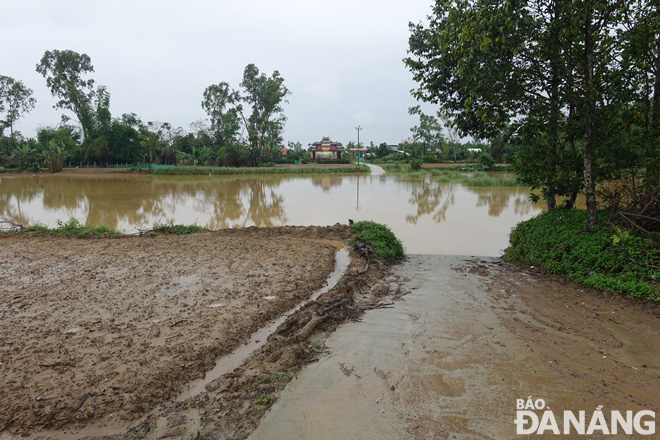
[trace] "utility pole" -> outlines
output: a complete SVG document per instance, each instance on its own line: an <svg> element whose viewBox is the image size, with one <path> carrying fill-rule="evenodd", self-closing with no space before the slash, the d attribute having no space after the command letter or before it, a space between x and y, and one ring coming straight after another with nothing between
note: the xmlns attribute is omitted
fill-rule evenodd
<svg viewBox="0 0 660 440"><path fill-rule="evenodd" d="M360 125L359 124L356 128L357 132L357 139L358 157L358 166L360 163L360 154L361 154L359 149L360 147L360 132L362 129Z"/></svg>

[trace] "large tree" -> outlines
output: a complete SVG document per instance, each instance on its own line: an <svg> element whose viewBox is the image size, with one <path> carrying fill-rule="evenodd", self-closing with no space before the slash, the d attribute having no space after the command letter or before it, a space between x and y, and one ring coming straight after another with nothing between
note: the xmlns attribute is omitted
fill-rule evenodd
<svg viewBox="0 0 660 440"><path fill-rule="evenodd" d="M247 143L250 162L255 165L264 159L275 143L281 142L280 134L286 120L283 111L282 104L286 102L286 98L290 93L278 71L274 71L270 77L260 72L254 64L250 64L245 67L240 91L233 89L225 82L210 86L205 90L202 106L210 116L214 130L233 135L238 134L237 123L239 117L243 129L247 136Z"/></svg>
<svg viewBox="0 0 660 440"><path fill-rule="evenodd" d="M71 50L47 50L36 67L36 71L44 76L53 96L59 99L53 107L72 111L76 116L82 128L84 140L89 141L93 135L95 120L94 104L96 93L93 79L86 79L85 76L95 71L87 54L80 54Z"/></svg>
<svg viewBox="0 0 660 440"><path fill-rule="evenodd" d="M35 108L36 100L32 96L33 91L25 85L22 81L6 76L0 75L0 115L4 115L3 119L0 123L4 126L9 126L10 130L10 136L13 141L14 138L14 126L17 120Z"/></svg>
<svg viewBox="0 0 660 440"><path fill-rule="evenodd" d="M240 129L240 118L236 107L240 100L238 93L230 89L229 85L223 82L206 88L203 94L202 106L209 116L211 123L211 129L214 134L216 144L220 147L227 147L234 143L238 140Z"/></svg>
<svg viewBox="0 0 660 440"><path fill-rule="evenodd" d="M555 208L555 196L568 196L572 201L580 187L586 192L590 226L594 226L596 209L595 181L608 178L597 158L597 146L604 148L609 128L604 115L611 114L625 87L621 82L621 38L616 38L630 7L622 0L438 0L427 25L411 25L409 57L404 60L420 86L414 93L417 98L439 104L459 133L488 139L503 132L522 147L517 163L522 180L535 188L542 188L549 209ZM575 177L577 172L583 176L581 184Z"/></svg>

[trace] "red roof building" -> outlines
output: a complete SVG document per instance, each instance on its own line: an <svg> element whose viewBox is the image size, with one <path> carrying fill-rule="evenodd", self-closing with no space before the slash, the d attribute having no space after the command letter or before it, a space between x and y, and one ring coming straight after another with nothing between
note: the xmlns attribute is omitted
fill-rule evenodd
<svg viewBox="0 0 660 440"><path fill-rule="evenodd" d="M312 160L323 159L341 159L344 151L344 146L339 142L331 141L329 137L323 137L320 142L315 142L311 144L308 150L310 152Z"/></svg>

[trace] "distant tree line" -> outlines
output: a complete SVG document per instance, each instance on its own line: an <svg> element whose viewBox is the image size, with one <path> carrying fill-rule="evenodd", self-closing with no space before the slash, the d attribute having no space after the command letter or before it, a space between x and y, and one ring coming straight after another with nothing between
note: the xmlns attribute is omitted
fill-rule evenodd
<svg viewBox="0 0 660 440"><path fill-rule="evenodd" d="M26 138L15 130L16 122L37 105L32 90L21 81L7 76L0 76L0 166L13 167L21 169L47 167L52 171L60 171L64 165L127 163L143 163L197 165L252 166L281 159L282 133L286 119L282 106L290 92L285 86L283 79L276 70L270 77L264 74L253 64L246 66L240 88L235 91L226 82L210 86L204 91L202 105L210 120L210 125L202 121L192 123L190 131L173 127L168 122L144 121L133 112L113 118L110 109L110 93L106 86L97 86L90 76L94 71L90 56L69 50L54 50L45 52L35 69L46 79L46 84L57 101L53 108L71 111L77 122L64 115L57 126L38 127L35 138ZM299 148L292 150L288 158L292 159L303 150Z"/></svg>
<svg viewBox="0 0 660 440"><path fill-rule="evenodd" d="M549 209L557 208L559 197L571 208L579 192L586 194L589 226L596 224L597 184L616 181L616 192L601 184L601 198L619 209L626 221L640 229L658 229L660 162L660 23L658 3L652 0L437 0L427 24L410 24L409 55L404 61L420 86L413 94L419 99L440 105L441 112L459 134L487 140L492 146L516 144L515 165L523 182L541 189Z"/></svg>

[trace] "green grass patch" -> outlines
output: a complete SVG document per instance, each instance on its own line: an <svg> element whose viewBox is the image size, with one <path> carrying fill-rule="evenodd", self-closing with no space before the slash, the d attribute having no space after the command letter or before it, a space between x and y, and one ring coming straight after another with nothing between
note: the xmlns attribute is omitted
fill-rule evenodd
<svg viewBox="0 0 660 440"><path fill-rule="evenodd" d="M360 221L349 226L354 234L354 240L362 240L370 246L377 258L390 262L397 262L403 260L404 256L404 248L401 242L387 226L371 221Z"/></svg>
<svg viewBox="0 0 660 440"><path fill-rule="evenodd" d="M438 182L443 183L456 182L467 187L509 187L522 186L514 176L507 175L501 176L494 176L490 175L485 172L478 171L467 174L460 169L431 169L431 174L435 177Z"/></svg>
<svg viewBox="0 0 660 440"><path fill-rule="evenodd" d="M272 398L271 395L266 393L261 395L255 399L254 403L256 407L257 410L264 410L265 408L270 402Z"/></svg>
<svg viewBox="0 0 660 440"><path fill-rule="evenodd" d="M96 226L83 225L75 219L72 219L67 222L57 221L57 227L51 228L41 225L27 226L20 231L23 233L34 233L44 235L48 235L63 236L81 238L95 238L105 236L118 235L121 233L104 225Z"/></svg>
<svg viewBox="0 0 660 440"><path fill-rule="evenodd" d="M516 177L510 176L491 176L484 172L476 172L469 175L461 175L459 181L463 186L476 187L507 187L522 186L517 180Z"/></svg>
<svg viewBox="0 0 660 440"><path fill-rule="evenodd" d="M206 228L195 224L191 225L157 225L151 230L156 233L160 233L178 235L185 235L210 231Z"/></svg>
<svg viewBox="0 0 660 440"><path fill-rule="evenodd" d="M510 245L505 251L505 260L543 267L550 272L564 275L587 286L644 300L656 301L660 300L659 278L660 251L652 240L639 237L617 228L613 229L603 224L595 231L588 231L586 212L557 209L520 223L514 228L510 236Z"/></svg>
<svg viewBox="0 0 660 440"><path fill-rule="evenodd" d="M418 175L428 175L429 171L424 169L415 170L413 171L410 165L406 164L395 164L397 165L385 166L381 167L388 173L395 174Z"/></svg>
<svg viewBox="0 0 660 440"><path fill-rule="evenodd" d="M154 175L237 175L241 174L245 175L258 174L295 175L320 174L340 174L363 173L370 173L370 168L364 165L355 165L351 166L330 166L326 167L322 166L280 167L259 167L255 168L231 167L209 167L179 166L167 168L159 168L148 170L135 169L132 171L142 172Z"/></svg>

